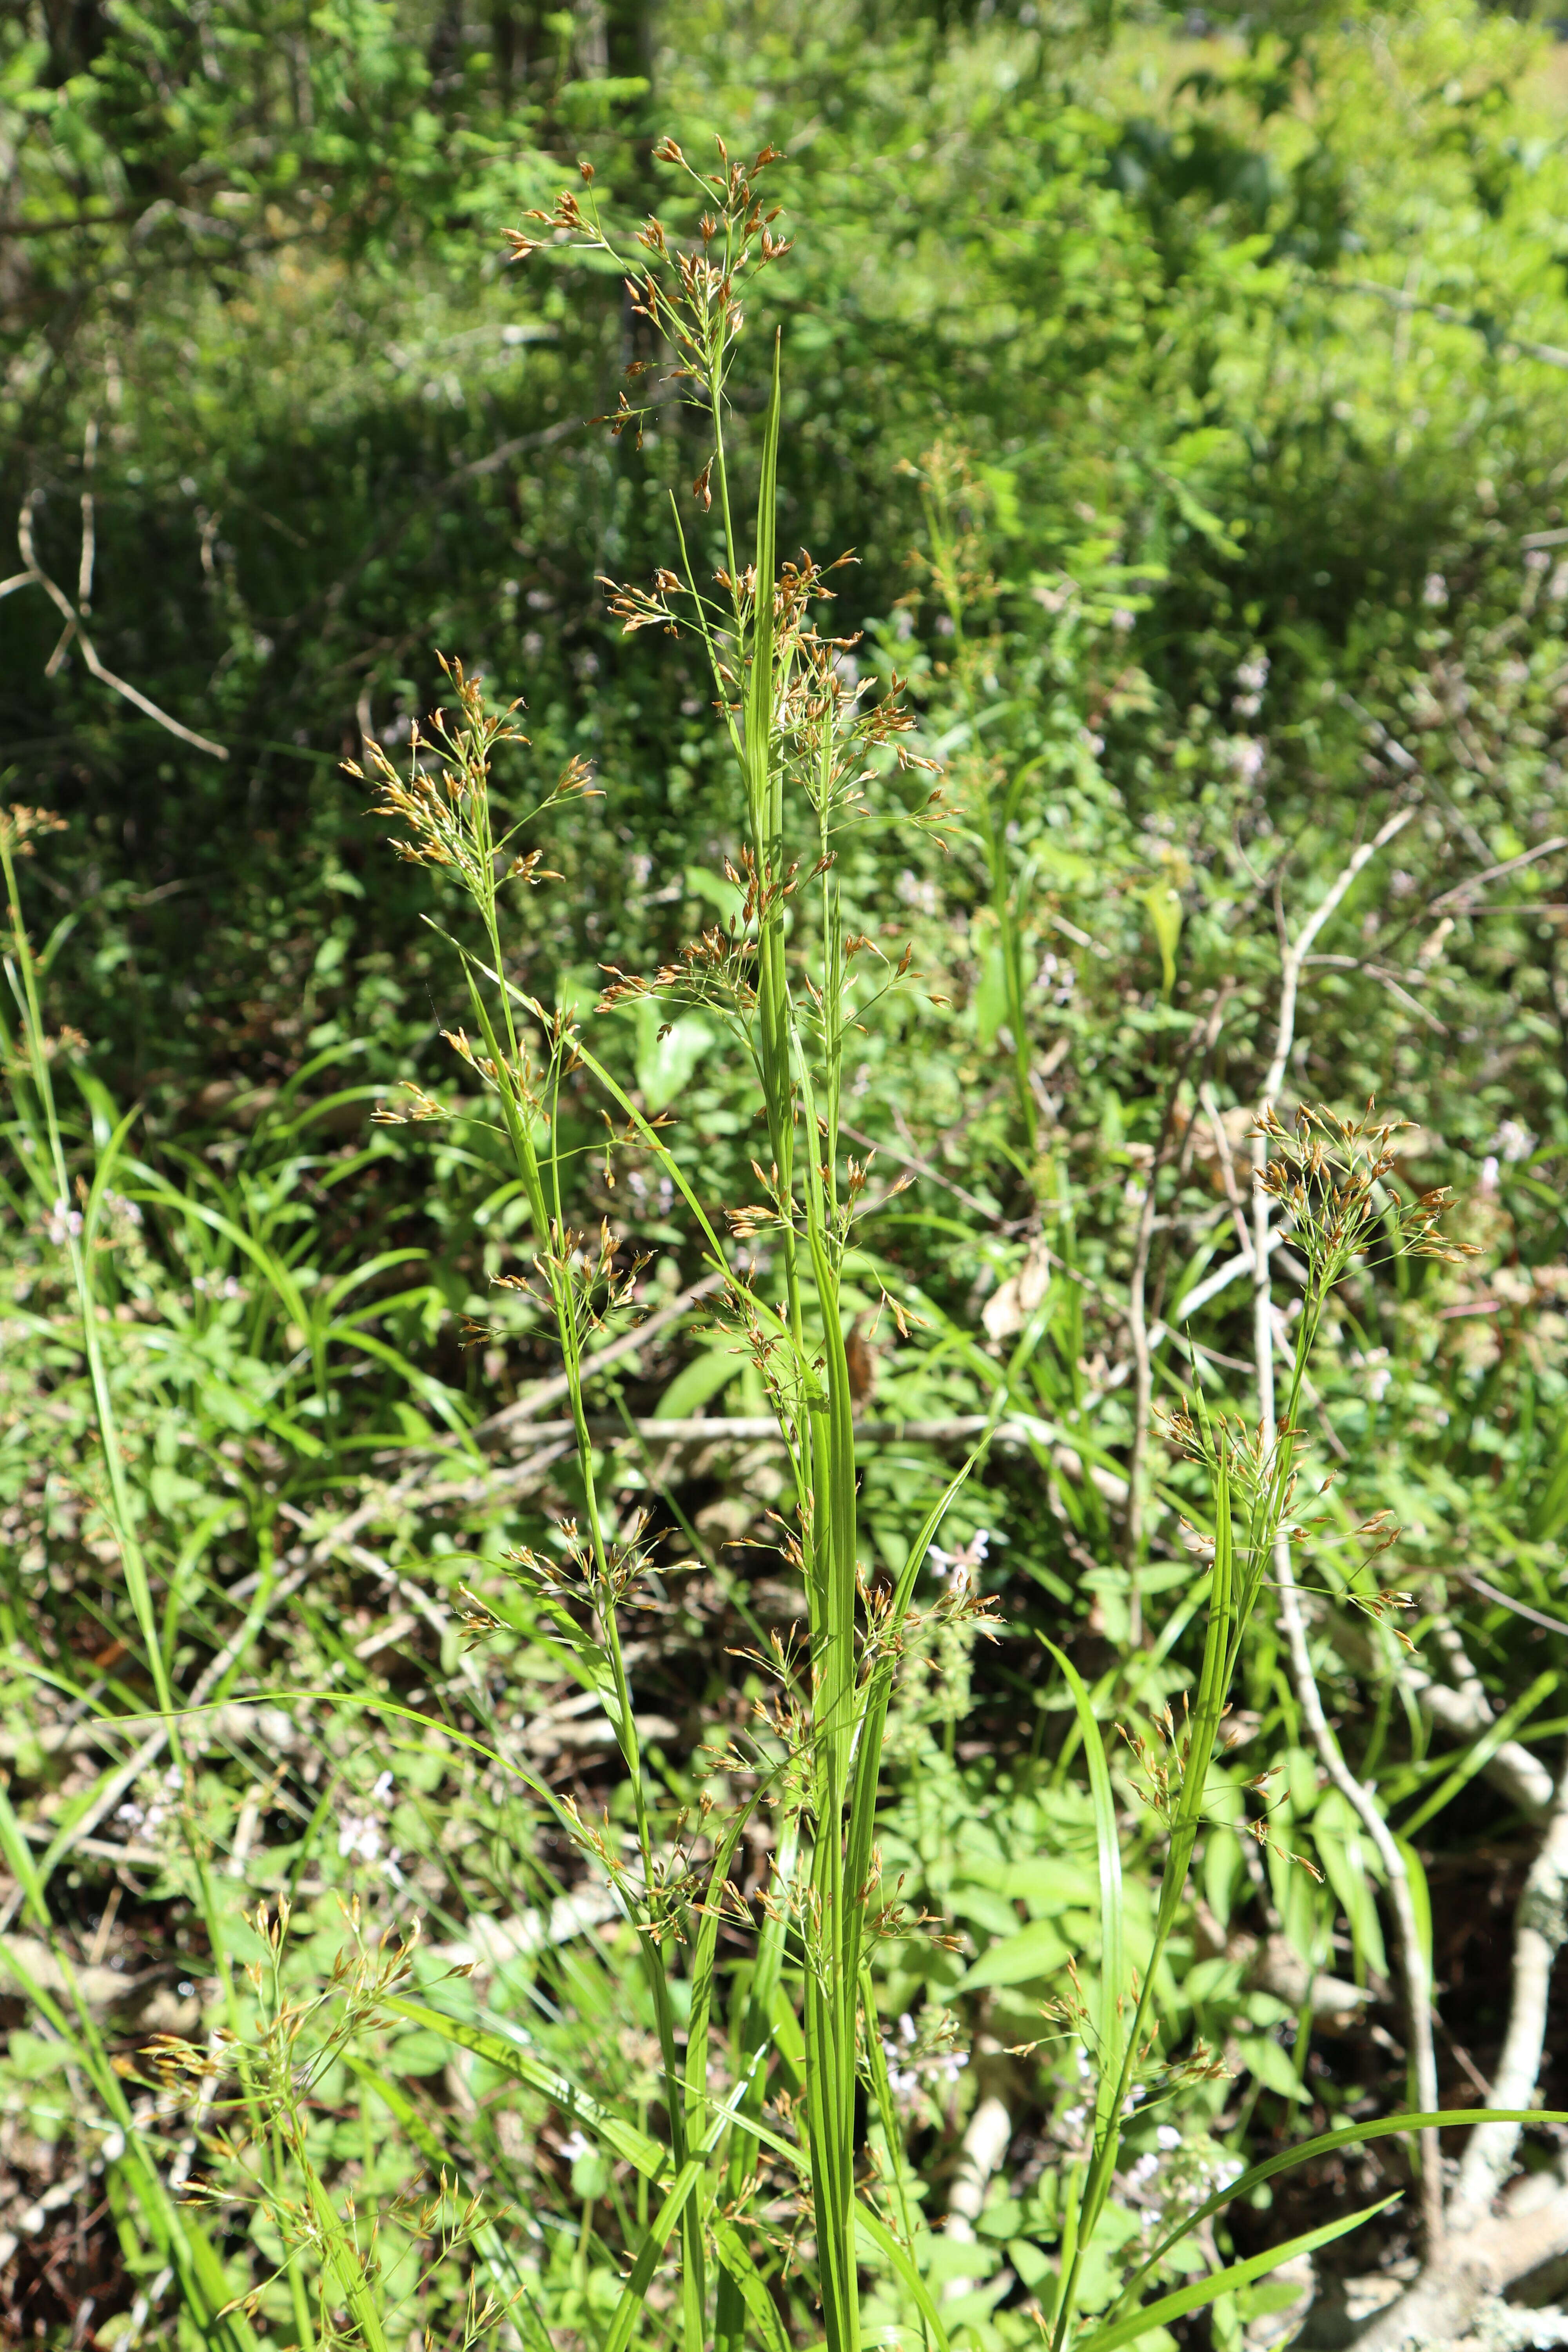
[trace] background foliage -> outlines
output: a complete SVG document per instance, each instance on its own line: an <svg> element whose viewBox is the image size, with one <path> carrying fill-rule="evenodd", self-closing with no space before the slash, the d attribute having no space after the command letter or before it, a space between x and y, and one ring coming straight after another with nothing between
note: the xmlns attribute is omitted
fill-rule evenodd
<svg viewBox="0 0 1568 2352"><path fill-rule="evenodd" d="M1246 1189L1246 1120L1272 1045L1279 929L1296 929L1372 824L1408 802L1413 821L1365 869L1308 969L1289 1087L1346 1109L1374 1093L1415 1122L1406 1163L1452 1185L1480 1256L1352 1293L1320 1375L1310 1440L1342 1533L1385 1506L1422 1675L1442 1680L1458 1625L1489 1709L1554 1770L1561 1663L1556 1538L1568 1518L1568 966L1563 957L1568 594L1562 387L1568 167L1560 55L1510 17L1288 8L1239 22L1027 6L540 9L38 0L0 24L0 499L25 516L5 607L5 797L58 812L22 872L84 1170L136 1106L120 1147L100 1283L113 1313L113 1386L174 1686L222 1704L110 1791L145 1728L111 1740L96 1718L144 1714L155 1691L146 1635L122 1590L62 1247L70 1202L41 1215L23 1179L31 1145L19 1108L0 1273L5 1731L16 1836L44 1859L58 1937L125 2053L160 2026L202 2038L244 1988L257 1899L292 1889L289 1982L317 1984L343 1934L334 1897L357 1890L375 1933L419 1916L430 1942L486 1962L469 1999L589 2089L647 2103L647 2023L607 1909L572 1901L578 1864L536 1811L455 1739L333 1702L391 1698L509 1740L584 1803L620 1801L536 1627L463 1652L457 1592L561 1505L513 1423L499 1479L441 1446L553 1369L521 1295L522 1206L484 1129L372 1125L407 1076L449 1096L452 1008L419 882L390 859L342 772L364 733L393 748L441 697L437 648L527 701L529 774L590 759L604 796L551 821L563 884L518 916L516 973L544 1000L587 1005L603 965L641 969L733 904L720 729L679 648L624 639L599 577L643 578L704 458L700 426L672 401L637 435L591 423L647 351L616 274L590 263L523 274L502 265L502 230L592 160L617 218L660 198L653 134L787 154L789 271L770 283L786 356L780 544L849 550L835 625L864 633L853 658L908 684L970 821L951 851L866 835L845 863L847 896L881 946L911 939L935 1004L872 1025L851 1088L879 1166L920 1181L883 1220L862 1303L878 1422L984 1412L1027 1328L1032 1445L996 1451L942 1538L982 1537L1002 1636L911 1672L883 1845L952 1947L917 1937L887 1957L879 1987L919 2201L937 2222L963 2176L964 2136L986 2095L1002 2099L1011 2138L977 2217L926 2242L950 2315L986 2346L1034 2339L1029 2302L1052 2261L1074 2058L1054 2043L1026 2059L1043 1996L1080 1939L1088 1798L1077 1794L1069 1706L1042 1631L1100 1686L1106 1719L1147 1716L1192 1675L1186 1507L1159 1445L1140 1455L1130 1290L1149 1185L1147 1321L1236 1252L1228 1149ZM1244 1781L1277 1759L1275 1846L1316 1863L1323 1884L1216 1822L1164 2004L1172 2046L1200 2033L1232 2072L1132 2136L1124 2234L1239 2153L1404 2099L1404 2049L1377 1867L1352 1815L1324 1788L1272 1633L1246 1664ZM386 2262L437 2147L493 2209L552 2331L602 2336L637 2193L557 2101L421 2027L331 2052L307 2127L323 2175L384 2210ZM1311 1629L1328 1706L1432 1894L1447 2103L1479 2096L1506 2013L1506 1926L1531 1828L1420 1704L1402 1654L1356 1611L1321 1601ZM111 2118L71 2045L18 1998L4 2080L12 2326L74 2340L175 2341L166 2251L116 2180ZM696 1801L714 1727L738 1718L747 1620L791 1613L787 1580L762 1549L775 1486L765 1449L718 1437L627 1449L625 1491L643 1491L696 1558L637 1668L671 1809ZM721 1196L739 1199L752 1148L702 1022L606 1016L598 1045L649 1111L673 1107ZM699 1306L607 1375L605 1412L743 1418L763 1409L740 1359L713 1344ZM656 1250L647 1304L672 1302L702 1273L700 1251L655 1174L607 1187L584 1112L581 1207ZM862 1540L889 1563L948 1459L912 1439L868 1451ZM258 2326L294 2340L266 2213L224 2207L215 2240ZM491 2258L473 2231L418 2284L402 2326L460 2336L470 2283ZM1206 1377L1245 1400L1248 1284L1194 1311ZM1258 1957L1283 1946L1358 1989L1332 2032ZM1179 2259L1245 2253L1290 2233L1267 2191ZM1131 1903L1158 1827L1122 1779ZM1406 2252L1395 2215L1343 2258L1365 2272ZM1338 2208L1343 2175L1292 2189L1292 2228ZM1274 2341L1284 2323L1222 2306L1214 2340ZM177 2169L208 2162L173 2112L151 2129ZM51 1946L16 1916L7 1934L47 1993ZM218 759L132 707L101 668L224 751ZM1178 1341L1155 1341L1157 1395L1190 1378ZM1354 2185L1406 2178L1392 2138Z"/></svg>

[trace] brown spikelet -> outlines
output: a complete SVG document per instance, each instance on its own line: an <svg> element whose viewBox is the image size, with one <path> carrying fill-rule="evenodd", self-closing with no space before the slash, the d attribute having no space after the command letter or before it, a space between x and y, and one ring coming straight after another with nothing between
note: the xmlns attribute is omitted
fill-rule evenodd
<svg viewBox="0 0 1568 2352"><path fill-rule="evenodd" d="M846 1355L850 1393L857 1408L862 1408L869 1402L874 1395L877 1380L878 1358L866 1327L867 1318L861 1317L856 1319L846 1339Z"/></svg>

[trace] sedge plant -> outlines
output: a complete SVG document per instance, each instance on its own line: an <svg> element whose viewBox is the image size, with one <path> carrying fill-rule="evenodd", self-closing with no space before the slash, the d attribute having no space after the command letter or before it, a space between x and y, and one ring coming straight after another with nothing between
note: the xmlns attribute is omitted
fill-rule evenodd
<svg viewBox="0 0 1568 2352"><path fill-rule="evenodd" d="M945 807L912 751L898 687L868 700L826 620L832 574L808 557L781 561L775 526L783 366L775 341L751 517L732 481L729 382L751 282L789 250L760 189L774 153L700 171L668 140L655 152L701 207L695 237L684 245L651 216L624 251L596 203L592 174L511 240L517 257L563 246L612 264L711 436L688 522L673 513L671 561L648 585L605 583L625 630L682 633L700 646L732 763L731 874L742 908L648 976L610 969L598 1010L698 1008L727 1034L753 1101L755 1197L736 1207L705 1198L682 1139L623 1085L572 1007L546 1008L512 975L505 893L552 879L524 827L593 786L574 761L523 818L502 819L491 766L524 747L513 706L497 709L457 660L445 662L450 706L414 732L406 771L369 742L368 772L402 855L447 877L469 908L464 929L447 933L466 978L466 1013L447 1037L489 1101L529 1215L532 1288L558 1339L575 1443L576 1509L547 1551L521 1550L511 1562L563 1661L605 1710L630 1795L631 1843L547 1798L615 1890L633 1932L658 2042L665 2139L581 2105L597 2135L656 2191L604 2340L608 2352L674 2325L685 2352L758 2341L783 2352L778 2241L764 2214L763 2182L791 2184L804 2221L786 2251L815 2298L826 2352L858 2352L863 2265L893 2273L925 2343L946 2347L942 2317L920 2266L870 1987L876 1942L909 1927L882 1881L875 1837L888 1708L926 1551L975 1454L933 1501L896 1576L867 1580L858 1559L857 1440L843 1295L868 1207L867 1167L841 1149L845 1042L885 992L917 978L851 928L837 868L846 830L870 823L940 828ZM774 1700L722 1760L748 1798L670 1831L640 1735L622 1618L644 1595L652 1559L644 1521L617 1518L584 1402L595 1333L630 1308L639 1265L606 1221L593 1234L571 1223L575 1176L563 1120L595 1097L611 1127L611 1151L645 1154L680 1198L719 1287L721 1320L766 1387L788 1465L778 1546L805 1590L804 1643L773 1644ZM1146 1777L1169 1838L1150 1956L1134 1981L1123 1926L1117 1811L1100 1731L1084 1685L1061 1653L1089 1761L1100 1849L1101 1932L1099 2006L1064 2005L1096 2075L1092 2148L1064 2185L1062 2245L1046 2322L1052 2352L1107 2352L1355 2226L1356 2215L1141 2305L1157 2248L1108 2319L1079 2321L1084 2262L1107 2214L1129 2103L1182 2077L1159 2060L1155 1982L1183 1903L1227 1696L1291 1507L1299 1466L1294 1413L1327 1300L1354 1257L1384 1230L1399 1250L1437 1250L1436 1200L1399 1205L1385 1150L1360 1129L1310 1133L1276 1181L1313 1271L1279 1435L1267 1447L1195 1405L1171 1428L1208 1477L1212 1551L1202 1668L1187 1722ZM772 1881L750 1899L731 1881L742 1829L758 1804L777 1820ZM720 1926L754 1939L721 2063L715 2039ZM673 2254L679 2289L668 2320L648 2304L656 2269ZM1289 2159L1427 2120L1405 2116L1310 2143ZM894 2178L868 2163L866 2112L881 2117ZM958 1579L932 1612L973 1620L982 1604ZM1248 2174L1177 2228L1180 2238L1279 2164ZM449 1116L440 1100L413 1086L403 1119ZM611 429L638 433L647 406L622 395ZM475 1600L476 1634L501 1622Z"/></svg>
<svg viewBox="0 0 1568 2352"><path fill-rule="evenodd" d="M1208 1591L1201 1670L1180 1727L1167 1708L1152 1743L1131 1738L1140 1790L1168 1836L1149 1955L1136 1978L1127 1964L1121 1930L1119 1851L1109 1771L1089 1696L1068 1660L1055 1653L1071 1689L1088 1752L1100 1853L1103 1935L1099 2015L1074 2000L1066 2008L1091 2048L1097 2089L1089 2159L1065 2183L1062 2258L1050 2314L1051 2352L1073 2344L1083 2263L1111 2195L1123 2123L1137 2100L1169 2095L1182 2078L1214 2067L1201 2047L1176 2069L1161 2061L1156 1986L1161 1962L1178 1920L1205 1811L1208 1779L1249 1626L1263 1600L1279 1545L1307 1540L1309 1530L1292 1520L1302 1462L1298 1412L1328 1302L1357 1262L1377 1255L1451 1258L1464 1253L1441 1234L1446 1191L1404 1199L1394 1180L1394 1139L1402 1122L1347 1119L1305 1106L1289 1128L1266 1106L1258 1124L1271 1154L1260 1181L1308 1267L1280 1417L1272 1437L1209 1410L1202 1391L1165 1421L1169 1444L1198 1467L1207 1486ZM1184 2289L1088 2340L1106 2347L1245 2282L1243 2264L1203 2281L1201 2296ZM1361 1580L1393 1538L1384 1513L1360 1528L1367 1557L1348 1587L1349 1598L1376 1616L1395 1610L1409 1598ZM1269 2171L1266 2167L1231 2185L1163 2239L1128 2282L1121 2302L1126 2306L1172 2243ZM1269 1844L1267 1770L1250 1784L1259 1810L1250 1827L1260 1843ZM1324 2142L1295 2149L1274 2168L1307 2160ZM1432 2125L1431 2116L1399 2118L1405 2130ZM1278 2248L1268 2258L1277 2265L1292 2249Z"/></svg>
<svg viewBox="0 0 1568 2352"><path fill-rule="evenodd" d="M728 384L749 281L788 251L759 190L773 153L700 173L668 141L658 156L690 184L702 209L696 240L682 250L655 217L641 227L635 258L620 255L587 187L563 195L543 229L623 266L635 309L670 349L676 379L702 407L713 435L689 534L676 515L674 561L649 586L614 586L611 604L626 630L684 630L700 643L734 763L736 826L729 870L744 903L727 930L713 926L651 977L612 972L599 1007L697 1005L722 1024L752 1076L756 1115L755 1200L726 1212L698 1195L676 1133L655 1125L593 1049L571 1012L547 1011L508 980L501 891L545 880L539 850L521 856L491 810L490 762L517 730L456 663L447 665L455 707L416 739L406 776L370 746L380 811L403 824L402 853L453 877L478 915L478 942L460 942L471 1016L451 1041L492 1098L531 1216L535 1273L559 1337L575 1435L582 1519L562 1530L559 1558L517 1560L613 1723L636 1818L636 1867L584 1826L634 1926L661 2048L671 2184L611 2333L611 2352L628 2337L657 2252L679 2236L681 2335L688 2352L770 2326L771 2305L737 2221L754 2185L773 2004L786 1952L797 1996L803 2124L796 2146L766 2133L773 2156L798 2170L808 2208L823 2329L833 2352L858 2346L861 2247L877 2245L939 2333L935 2306L910 2258L907 2231L858 2188L857 2098L876 2023L866 2012L870 1948L898 1916L880 1885L875 1830L886 1710L926 1548L969 1464L933 1503L896 1579L869 1587L858 1555L856 1433L842 1287L866 1205L867 1167L840 1148L845 1040L887 991L915 977L848 926L836 866L842 834L874 820L940 825L942 799L906 742L912 722L894 690L868 705L825 622L830 580L813 560L779 561L774 511L783 383L776 344L750 528L731 484ZM805 1654L776 1649L777 1700L742 1766L800 1827L799 1863L776 1869L762 1910L760 1956L739 2041L746 2058L727 2114L709 2094L707 2053L719 1918L742 1813L712 1829L709 1892L663 1849L639 1738L619 1618L647 1568L640 1528L617 1528L607 1516L584 1400L584 1349L607 1313L626 1304L635 1270L606 1224L595 1237L572 1228L560 1140L563 1097L584 1082L599 1088L623 1147L650 1154L682 1198L722 1287L723 1318L763 1380L787 1454L789 1502L781 1549L805 1587ZM670 1974L681 1945L692 1954L686 2048L679 2052ZM588 788L573 766L533 814ZM641 413L623 397L614 429L638 429ZM962 1613L980 1604L958 1591L939 1605ZM419 1094L409 1116L438 1116L440 1105ZM521 257L545 241L529 231L512 241Z"/></svg>

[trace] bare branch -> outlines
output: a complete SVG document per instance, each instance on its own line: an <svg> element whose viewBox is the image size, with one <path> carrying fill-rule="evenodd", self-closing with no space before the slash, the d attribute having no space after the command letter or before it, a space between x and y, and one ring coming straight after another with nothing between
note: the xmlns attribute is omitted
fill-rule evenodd
<svg viewBox="0 0 1568 2352"><path fill-rule="evenodd" d="M73 641L79 646L84 665L94 677L177 739L222 761L228 758L227 749L185 727L103 664L82 625L81 614L43 568L36 551L32 525L34 496L24 502L18 515L17 540L26 571L4 583L1 593L29 581L42 587L67 624L45 672L53 677ZM83 491L84 541L79 572L90 589L91 574L90 543L86 535L90 520L90 496Z"/></svg>
<svg viewBox="0 0 1568 2352"><path fill-rule="evenodd" d="M80 496L81 532L77 603L79 614L84 617L90 612L96 543L94 503L90 486L98 439L98 425L96 415L89 417L84 434L83 464L84 486Z"/></svg>
<svg viewBox="0 0 1568 2352"><path fill-rule="evenodd" d="M1498 323L1478 313L1463 311L1443 302L1421 299L1406 291L1374 281L1348 280L1349 290L1376 299L1400 312L1426 314L1440 322L1486 333ZM1568 370L1568 351L1516 335L1510 331L1497 347L1500 355L1515 353L1559 369Z"/></svg>
<svg viewBox="0 0 1568 2352"><path fill-rule="evenodd" d="M1561 1947L1568 1936L1568 1764L1564 1764L1542 1843L1528 1874L1516 1915L1510 2009L1504 2045L1491 2085L1489 2105L1505 2110L1526 2110L1533 2099L1544 2046L1552 1969ZM1467 2144L1450 2210L1450 2228L1462 2232L1485 2217L1510 2168L1521 2129L1516 2124L1478 2124Z"/></svg>
<svg viewBox="0 0 1568 2352"><path fill-rule="evenodd" d="M1374 1795L1352 1773L1326 1719L1312 1665L1289 1539L1283 1531L1275 1542L1274 1564L1280 1614L1300 1703L1323 1768L1367 1830L1382 1862L1396 1924L1419 2107L1433 2113L1438 2105L1430 1971L1403 1857ZM1261 1091L1260 1108L1271 1103L1283 1083L1293 1045L1300 974L1310 947L1367 864L1415 815L1408 806L1386 821L1370 841L1360 845L1293 941L1283 938L1279 1016L1274 1052ZM1254 1351L1261 1441L1266 1450L1274 1444L1277 1433L1273 1362L1274 1333L1269 1261L1274 1241L1262 1177L1267 1162L1267 1139L1259 1130L1253 1137ZM1429 2259L1441 2248L1444 2226L1440 2145L1436 2130L1421 2134L1423 2225Z"/></svg>
<svg viewBox="0 0 1568 2352"><path fill-rule="evenodd" d="M1495 1604L1545 1630L1568 1634L1568 1622L1544 1613L1506 1594L1479 1575L1468 1570L1458 1572L1458 1580Z"/></svg>
<svg viewBox="0 0 1568 2352"><path fill-rule="evenodd" d="M1489 882L1504 877L1568 847L1568 836L1554 836L1543 844L1500 863L1489 866L1431 901L1427 912L1439 913L1452 907L1461 906L1470 893Z"/></svg>

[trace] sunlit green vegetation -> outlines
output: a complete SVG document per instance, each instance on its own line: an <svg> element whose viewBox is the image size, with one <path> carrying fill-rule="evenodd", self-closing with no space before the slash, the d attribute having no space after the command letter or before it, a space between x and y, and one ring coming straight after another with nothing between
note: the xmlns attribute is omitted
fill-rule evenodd
<svg viewBox="0 0 1568 2352"><path fill-rule="evenodd" d="M1563 2033L1547 1995L1568 1878L1560 1535L1568 1523L1568 156L1562 53L1528 25L1428 5L1240 19L1037 8L460 6L35 3L0 25L0 458L6 973L0 1223L1 1959L0 2225L9 2336L71 2347L943 2347L1184 2345L1547 2341L1567 2230ZM710 254L736 236L715 138L753 175L782 257L705 297L725 349L625 281L647 214L695 252L701 200L662 138L717 182ZM1338 1155L1280 1209L1254 1181L1318 1137Z"/></svg>

